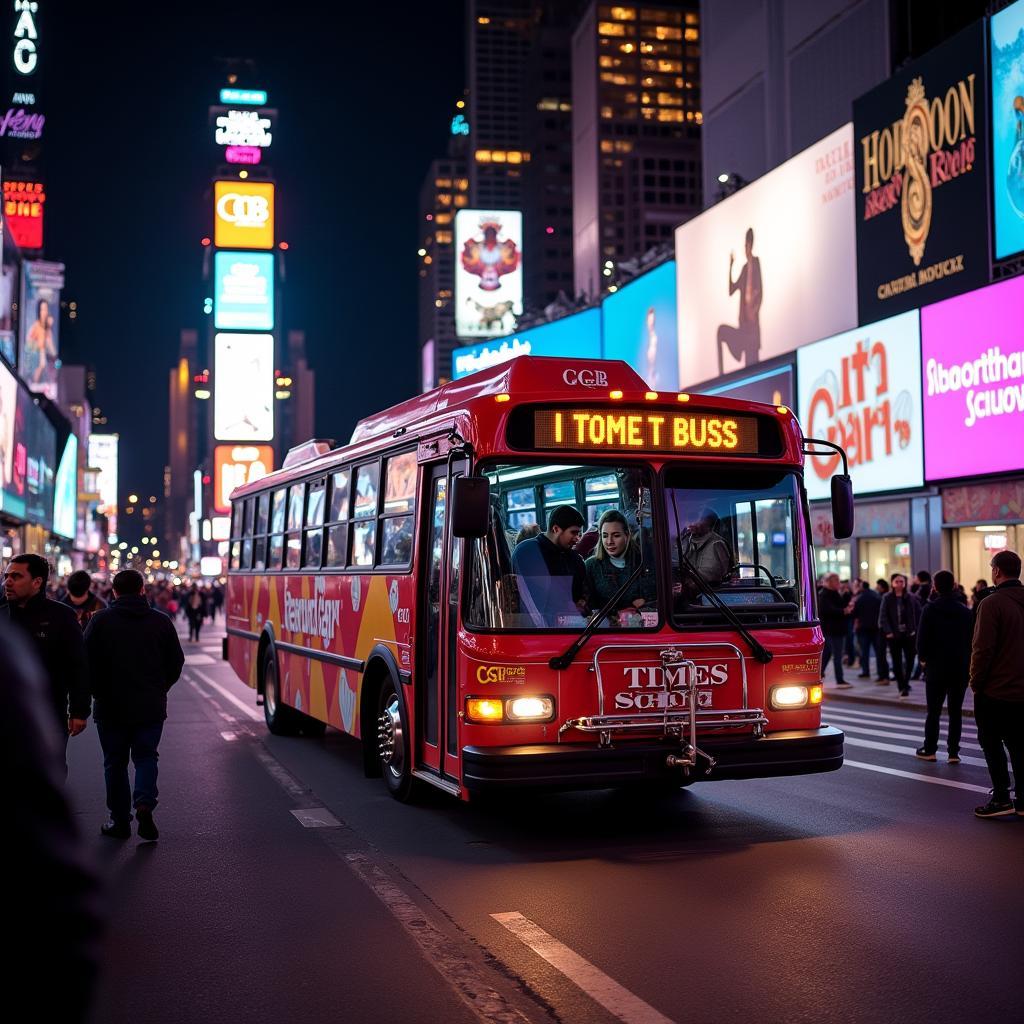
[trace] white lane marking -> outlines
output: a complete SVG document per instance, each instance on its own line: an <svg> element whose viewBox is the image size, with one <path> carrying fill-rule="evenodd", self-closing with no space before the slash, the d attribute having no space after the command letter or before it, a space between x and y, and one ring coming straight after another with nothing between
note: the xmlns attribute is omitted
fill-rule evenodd
<svg viewBox="0 0 1024 1024"><path fill-rule="evenodd" d="M888 729L878 729L870 728L857 722L836 720L836 724L841 725L845 732L861 733L867 735L896 739L913 740L919 741L923 739L922 733L915 734L892 731ZM962 742L961 747L980 751L981 747L974 743Z"/></svg>
<svg viewBox="0 0 1024 1024"><path fill-rule="evenodd" d="M625 1024L673 1024L672 1021L518 912L506 912L489 915L511 932L517 938L554 967L596 1002Z"/></svg>
<svg viewBox="0 0 1024 1024"><path fill-rule="evenodd" d="M220 736L226 741L233 741L238 738L236 733L228 731L221 731Z"/></svg>
<svg viewBox="0 0 1024 1024"><path fill-rule="evenodd" d="M828 708L828 718L845 719L855 719L865 723L887 728L904 727L923 727L925 720L925 716L880 716L846 708L840 709ZM962 730L964 734L976 733L976 727L971 719L963 719L962 724ZM948 730L948 715L943 713L940 722L940 733Z"/></svg>
<svg viewBox="0 0 1024 1024"><path fill-rule="evenodd" d="M226 689L202 673L194 670L193 674L205 684L213 689L225 699L245 713L249 718L255 721L261 721L262 715L255 709L246 704Z"/></svg>
<svg viewBox="0 0 1024 1024"><path fill-rule="evenodd" d="M853 737L846 734L844 740L846 744L911 756L915 756L915 749L906 747ZM984 758L978 758L967 755L961 755L961 761L966 764L987 767Z"/></svg>
<svg viewBox="0 0 1024 1024"><path fill-rule="evenodd" d="M861 705L843 702L836 704L828 704L823 714L830 714L834 712L838 714L855 714L862 717L904 723L911 720L923 722L926 714L915 709L907 708L908 713L903 715L863 710ZM965 718L964 723L965 727L973 720Z"/></svg>
<svg viewBox="0 0 1024 1024"><path fill-rule="evenodd" d="M201 665L206 666L216 664L215 659L206 654L201 653L187 654L185 660L186 665Z"/></svg>
<svg viewBox="0 0 1024 1024"><path fill-rule="evenodd" d="M848 766L868 770L930 784L988 794L990 789L986 787L930 776L921 775L916 773L874 764L855 761L844 759L844 767Z"/></svg>
<svg viewBox="0 0 1024 1024"><path fill-rule="evenodd" d="M337 818L324 807L317 807L304 809L294 809L290 811L305 828L337 828L342 825Z"/></svg>

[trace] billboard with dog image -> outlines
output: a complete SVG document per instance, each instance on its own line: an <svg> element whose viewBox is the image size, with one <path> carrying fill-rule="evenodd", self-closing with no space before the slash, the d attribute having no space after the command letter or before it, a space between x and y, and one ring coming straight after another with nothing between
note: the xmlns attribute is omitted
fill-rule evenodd
<svg viewBox="0 0 1024 1024"><path fill-rule="evenodd" d="M522 247L522 215L519 211L463 209L455 217L455 326L458 337L485 338L508 334L515 329L517 317L522 314L523 288Z"/></svg>

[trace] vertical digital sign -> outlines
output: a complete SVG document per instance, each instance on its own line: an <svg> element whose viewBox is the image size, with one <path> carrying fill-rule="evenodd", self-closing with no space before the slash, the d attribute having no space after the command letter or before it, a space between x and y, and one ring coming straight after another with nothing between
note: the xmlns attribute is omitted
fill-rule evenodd
<svg viewBox="0 0 1024 1024"><path fill-rule="evenodd" d="M230 512L230 495L236 488L264 477L274 469L274 451L270 445L240 445L220 444L214 447L214 486L213 509L215 513L226 514Z"/></svg>
<svg viewBox="0 0 1024 1024"><path fill-rule="evenodd" d="M43 245L44 207L46 196L43 184L39 182L15 180L3 180L3 218L13 241L21 250L32 250L41 249Z"/></svg>
<svg viewBox="0 0 1024 1024"><path fill-rule="evenodd" d="M272 249L274 244L274 203L275 185L269 182L252 182L237 180L219 180L214 183L214 200L215 214L214 243L217 248Z"/></svg>
<svg viewBox="0 0 1024 1024"><path fill-rule="evenodd" d="M214 325L217 329L240 330L272 330L274 326L274 257L273 253L228 251L220 250L214 254Z"/></svg>
<svg viewBox="0 0 1024 1024"><path fill-rule="evenodd" d="M58 396L60 296L64 281L64 265L60 263L25 260L22 264L19 371L31 390L44 394L52 401L56 401Z"/></svg>
<svg viewBox="0 0 1024 1024"><path fill-rule="evenodd" d="M860 322L871 321L962 292L986 283L989 276L988 211L988 121L984 23L980 20L900 71L854 103L858 306Z"/></svg>
<svg viewBox="0 0 1024 1024"><path fill-rule="evenodd" d="M455 316L456 334L460 337L492 337L507 334L515 328L515 318L523 314L522 215L519 211L462 209L457 212L455 220Z"/></svg>
<svg viewBox="0 0 1024 1024"><path fill-rule="evenodd" d="M272 334L251 334L219 333L215 336L214 365L214 435L216 440L241 442L272 441L274 436L274 339Z"/></svg>
<svg viewBox="0 0 1024 1024"><path fill-rule="evenodd" d="M990 18L991 80L992 179L994 226L994 254L996 259L1006 258L1024 250L1024 2L1019 0Z"/></svg>

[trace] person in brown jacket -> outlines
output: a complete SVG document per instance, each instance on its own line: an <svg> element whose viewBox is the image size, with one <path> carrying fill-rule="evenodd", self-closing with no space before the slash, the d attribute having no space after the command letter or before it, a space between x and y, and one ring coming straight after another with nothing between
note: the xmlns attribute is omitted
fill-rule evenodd
<svg viewBox="0 0 1024 1024"><path fill-rule="evenodd" d="M1005 550L994 555L990 563L994 590L978 604L970 667L970 685L975 697L975 712L978 735L993 785L990 802L975 809L975 815L984 818L1016 815L1024 817L1024 587L1021 583L1021 557L1013 551ZM1016 802L1010 801L1010 783L1006 750L1012 764L1016 790Z"/></svg>

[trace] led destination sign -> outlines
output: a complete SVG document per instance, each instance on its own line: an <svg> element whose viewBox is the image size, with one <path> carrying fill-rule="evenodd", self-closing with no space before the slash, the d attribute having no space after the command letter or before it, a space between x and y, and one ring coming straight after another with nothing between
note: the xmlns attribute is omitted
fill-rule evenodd
<svg viewBox="0 0 1024 1024"><path fill-rule="evenodd" d="M607 450L719 455L751 455L764 454L759 443L759 420L756 416L690 411L682 412L648 409L563 408L534 411L533 447L540 450Z"/></svg>

